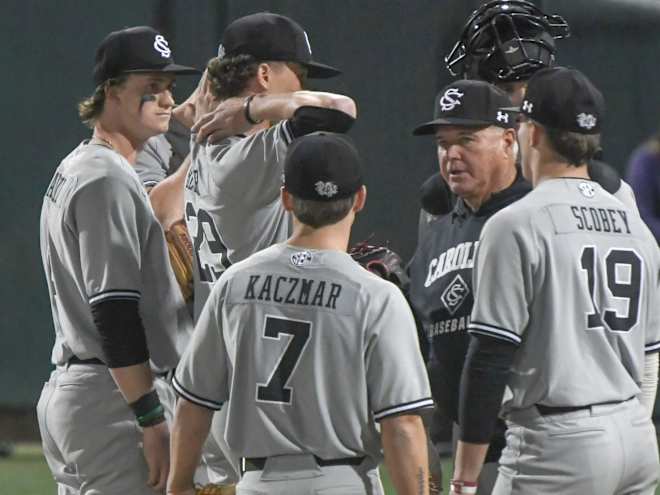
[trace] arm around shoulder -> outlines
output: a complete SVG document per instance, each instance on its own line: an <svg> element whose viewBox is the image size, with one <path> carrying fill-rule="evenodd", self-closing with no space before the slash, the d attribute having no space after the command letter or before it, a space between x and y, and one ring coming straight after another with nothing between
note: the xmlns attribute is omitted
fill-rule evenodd
<svg viewBox="0 0 660 495"><path fill-rule="evenodd" d="M301 91L292 94L292 104L293 106L291 116L299 108L303 106L308 106L332 109L344 112L353 118L357 118L357 107L355 101L348 96L339 94L323 92Z"/></svg>
<svg viewBox="0 0 660 495"><path fill-rule="evenodd" d="M298 109L302 107L312 107L323 108L340 111L355 119L357 115L357 109L354 100L347 96L331 93L307 91L298 91L293 93L273 94L258 94L252 99L250 107L250 115L253 120L261 121L264 120L283 120L291 118Z"/></svg>

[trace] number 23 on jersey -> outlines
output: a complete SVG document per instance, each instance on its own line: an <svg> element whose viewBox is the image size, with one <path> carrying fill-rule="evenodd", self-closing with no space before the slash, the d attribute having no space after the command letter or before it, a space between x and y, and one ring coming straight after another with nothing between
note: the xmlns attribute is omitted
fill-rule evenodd
<svg viewBox="0 0 660 495"><path fill-rule="evenodd" d="M200 276L200 281L211 283L217 281L221 275L231 264L227 256L227 249L211 216L208 212L202 209L195 210L194 205L190 202L186 202L185 212L188 229L193 239L193 246Z"/></svg>

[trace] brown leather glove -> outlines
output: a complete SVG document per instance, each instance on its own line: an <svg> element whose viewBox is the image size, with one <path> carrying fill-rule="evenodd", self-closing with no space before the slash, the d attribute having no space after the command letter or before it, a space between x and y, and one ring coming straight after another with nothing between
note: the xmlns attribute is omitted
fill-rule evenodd
<svg viewBox="0 0 660 495"><path fill-rule="evenodd" d="M171 226L165 233L171 265L182 293L185 301L191 300L193 295L193 248L191 240L188 234L187 228L184 220L180 219L171 225Z"/></svg>

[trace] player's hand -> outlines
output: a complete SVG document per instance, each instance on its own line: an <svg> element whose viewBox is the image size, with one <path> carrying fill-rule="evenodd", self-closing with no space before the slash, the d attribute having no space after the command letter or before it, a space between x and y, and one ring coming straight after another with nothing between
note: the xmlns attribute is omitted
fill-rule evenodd
<svg viewBox="0 0 660 495"><path fill-rule="evenodd" d="M153 489L164 494L169 471L170 464L169 453L169 432L167 423L164 421L156 425L143 428L143 448L144 454L148 467L149 475L147 484Z"/></svg>
<svg viewBox="0 0 660 495"><path fill-rule="evenodd" d="M199 120L201 116L205 115L213 111L217 107L219 102L216 97L212 94L210 82L207 76L207 70L205 70L194 92L194 98L195 120Z"/></svg>
<svg viewBox="0 0 660 495"><path fill-rule="evenodd" d="M196 140L199 144L207 141L210 143L216 143L227 137L242 133L250 128L251 124L247 122L244 113L244 97L235 97L224 100L218 104L215 110L202 116L194 125L191 129L193 133L197 133Z"/></svg>

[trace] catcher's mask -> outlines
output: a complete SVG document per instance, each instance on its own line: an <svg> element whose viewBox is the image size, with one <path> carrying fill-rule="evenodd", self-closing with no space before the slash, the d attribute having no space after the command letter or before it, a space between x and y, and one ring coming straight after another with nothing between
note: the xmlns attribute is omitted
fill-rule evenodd
<svg viewBox="0 0 660 495"><path fill-rule="evenodd" d="M556 49L554 40L568 37L570 33L568 23L560 15L547 15L529 1L523 0L493 0L473 12L466 23L461 36L445 59L446 66L453 76L459 75L471 79L481 79L493 83L527 80L538 69L554 65Z"/></svg>

